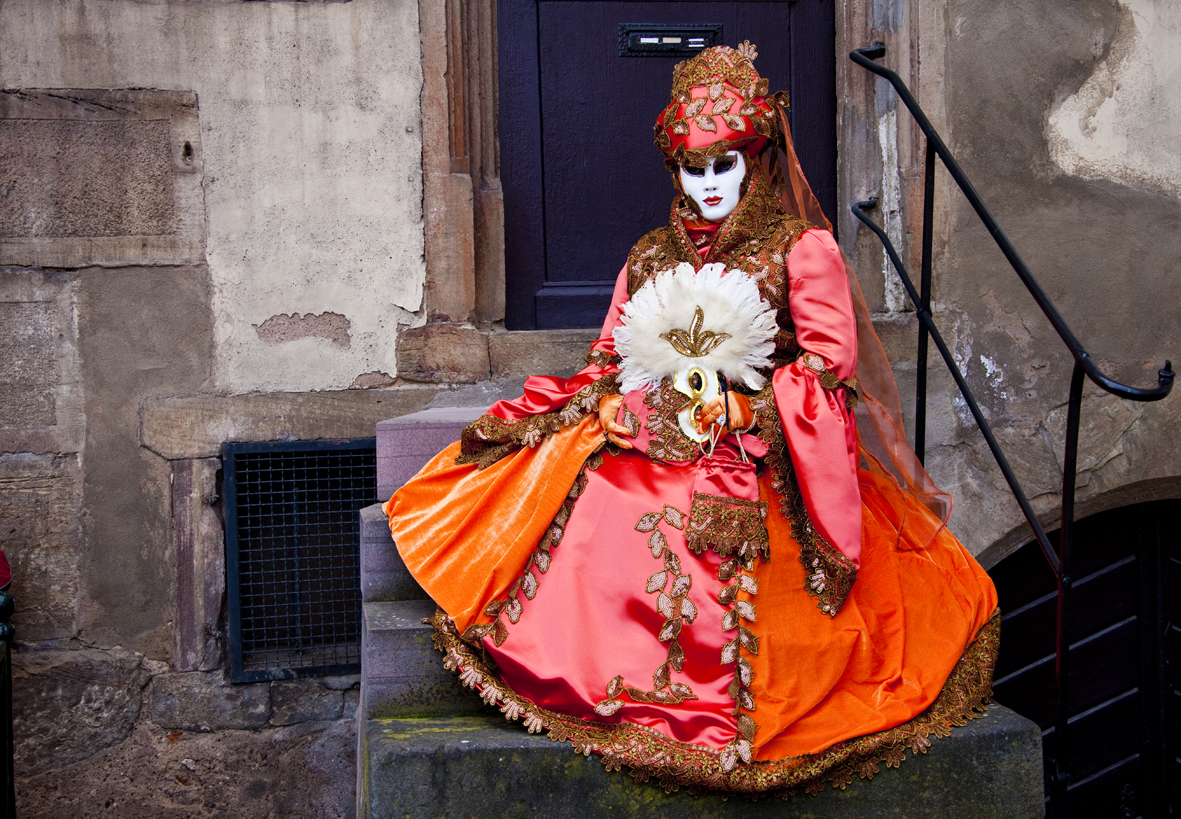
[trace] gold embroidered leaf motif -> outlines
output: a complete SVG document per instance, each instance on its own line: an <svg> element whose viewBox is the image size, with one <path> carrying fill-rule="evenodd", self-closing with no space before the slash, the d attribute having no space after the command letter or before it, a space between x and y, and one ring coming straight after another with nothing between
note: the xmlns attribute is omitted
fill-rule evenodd
<svg viewBox="0 0 1181 819"><path fill-rule="evenodd" d="M674 669L679 672L682 670L685 657L683 649L678 642L674 642L670 646L668 654L668 660Z"/></svg>
<svg viewBox="0 0 1181 819"><path fill-rule="evenodd" d="M749 601L741 600L736 603L736 608L739 615L743 618L752 622L756 620L756 611L754 606Z"/></svg>
<svg viewBox="0 0 1181 819"><path fill-rule="evenodd" d="M664 663L658 667L653 676L653 688L658 691L668 685L670 681L670 671L668 663Z"/></svg>
<svg viewBox="0 0 1181 819"><path fill-rule="evenodd" d="M720 604L727 606L731 604L736 597L738 590L738 585L730 585L722 588L718 595L718 600Z"/></svg>
<svg viewBox="0 0 1181 819"><path fill-rule="evenodd" d="M738 664L739 678L743 686L749 687L753 679L753 670L749 662L745 658L739 657Z"/></svg>
<svg viewBox="0 0 1181 819"><path fill-rule="evenodd" d="M738 732L741 736L749 741L753 741L757 729L757 725L750 717L745 714L739 714L737 717L737 726Z"/></svg>
<svg viewBox="0 0 1181 819"><path fill-rule="evenodd" d="M654 574L649 578L645 589L645 593L651 593L663 590L667 580L667 572L661 571Z"/></svg>
<svg viewBox="0 0 1181 819"><path fill-rule="evenodd" d="M722 752L719 759L719 764L722 770L727 773L733 770L737 764L738 754L733 744L729 744Z"/></svg>
<svg viewBox="0 0 1181 819"><path fill-rule="evenodd" d="M731 559L724 562L719 566L718 573L719 580L724 582L729 580L736 574L738 566L738 559Z"/></svg>
<svg viewBox="0 0 1181 819"><path fill-rule="evenodd" d="M499 618L493 623L492 635L495 645L498 646L502 645L508 635L507 628Z"/></svg>
<svg viewBox="0 0 1181 819"><path fill-rule="evenodd" d="M759 639L751 631L743 627L739 627L739 639L743 648L754 655L758 655Z"/></svg>
<svg viewBox="0 0 1181 819"><path fill-rule="evenodd" d="M655 703L666 704L675 702L675 697L668 691L659 690L650 692L649 693L650 700Z"/></svg>
<svg viewBox="0 0 1181 819"><path fill-rule="evenodd" d="M741 575L738 580L738 585L741 590L753 594L758 594L758 582L757 578L751 575Z"/></svg>
<svg viewBox="0 0 1181 819"><path fill-rule="evenodd" d="M720 83L716 83L709 86L708 89L709 99L716 101L723 93L723 85Z"/></svg>
<svg viewBox="0 0 1181 819"><path fill-rule="evenodd" d="M689 686L685 684L676 682L669 683L669 691L680 700L694 700L698 699Z"/></svg>
<svg viewBox="0 0 1181 819"><path fill-rule="evenodd" d="M681 617L677 617L666 620L658 636L659 642L666 642L679 636L682 625Z"/></svg>
<svg viewBox="0 0 1181 819"><path fill-rule="evenodd" d="M681 567L679 558L669 550L665 550L664 555L664 563L665 567L668 571L677 575L681 574Z"/></svg>
<svg viewBox="0 0 1181 819"><path fill-rule="evenodd" d="M727 695L732 699L738 700L741 691L743 690L739 681L736 678L732 679L727 688Z"/></svg>
<svg viewBox="0 0 1181 819"><path fill-rule="evenodd" d="M673 507L666 505L663 512L664 520L670 525L679 530L684 528L684 514L679 510Z"/></svg>
<svg viewBox="0 0 1181 819"><path fill-rule="evenodd" d="M682 616L691 624L695 619L698 613L695 604L687 598L682 601L681 612Z"/></svg>
<svg viewBox="0 0 1181 819"><path fill-rule="evenodd" d="M707 102L706 97L700 97L693 100L686 108L684 113L685 119L693 118L699 116L704 109Z"/></svg>
<svg viewBox="0 0 1181 819"><path fill-rule="evenodd" d="M738 651L739 647L738 640L734 639L724 645L721 654L721 660L722 664L727 664L735 662L738 658Z"/></svg>
<svg viewBox="0 0 1181 819"><path fill-rule="evenodd" d="M690 575L681 575L675 579L671 593L672 597L678 597L682 596L688 592L692 584L692 580Z"/></svg>
<svg viewBox="0 0 1181 819"><path fill-rule="evenodd" d="M674 615L672 603L671 599L662 591L658 597L656 606L659 613L668 618L672 618Z"/></svg>
<svg viewBox="0 0 1181 819"><path fill-rule="evenodd" d="M551 557L547 551L539 550L534 555L534 562L542 573L546 573L550 565Z"/></svg>
<svg viewBox="0 0 1181 819"><path fill-rule="evenodd" d="M597 714L606 717L610 717L624 706L624 702L620 700L606 700L595 705L594 710Z"/></svg>
<svg viewBox="0 0 1181 819"><path fill-rule="evenodd" d="M643 514L635 526L636 530L640 532L650 532L654 530L662 517L661 513L655 512Z"/></svg>
<svg viewBox="0 0 1181 819"><path fill-rule="evenodd" d="M504 608L506 601L502 600L494 600L487 605L484 611L484 615L491 617L497 617Z"/></svg>
<svg viewBox="0 0 1181 819"><path fill-rule="evenodd" d="M729 610L724 613L722 620L722 625L723 631L729 631L735 629L738 624L738 614L733 610Z"/></svg>
<svg viewBox="0 0 1181 819"><path fill-rule="evenodd" d="M682 119L674 122L670 129L675 135L689 135L689 128L688 123Z"/></svg>
<svg viewBox="0 0 1181 819"><path fill-rule="evenodd" d="M506 607L506 611L511 622L515 625L519 620L522 613L522 605L519 599L514 596L509 599Z"/></svg>
<svg viewBox="0 0 1181 819"><path fill-rule="evenodd" d="M625 690L630 698L635 702L642 703L647 703L652 702L652 698L649 695L649 693L637 688L628 686Z"/></svg>
<svg viewBox="0 0 1181 819"><path fill-rule="evenodd" d="M661 531L657 530L651 534L649 541L649 547L653 557L658 559L667 546L667 540Z"/></svg>
<svg viewBox="0 0 1181 819"><path fill-rule="evenodd" d="M623 691L623 679L622 675L617 675L608 683L607 690L608 697L613 699L618 697Z"/></svg>
<svg viewBox="0 0 1181 819"><path fill-rule="evenodd" d="M749 711L757 710L753 697L749 691L740 687L737 689L737 697L735 697L741 707Z"/></svg>
<svg viewBox="0 0 1181 819"><path fill-rule="evenodd" d="M738 754L742 761L748 764L752 761L752 747L750 741L743 739L738 739L734 744Z"/></svg>
<svg viewBox="0 0 1181 819"><path fill-rule="evenodd" d="M746 128L746 121L741 117L729 113L719 114L727 126L736 131L744 131Z"/></svg>
<svg viewBox="0 0 1181 819"><path fill-rule="evenodd" d="M717 127L713 118L705 115L700 115L695 117L694 116L694 121L702 131L713 132L717 132Z"/></svg>
<svg viewBox="0 0 1181 819"><path fill-rule="evenodd" d="M728 112L736 100L733 98L728 97L728 98L719 99L712 105L711 113L714 117Z"/></svg>
<svg viewBox="0 0 1181 819"><path fill-rule="evenodd" d="M522 590L528 600L534 599L539 586L536 576L530 571L523 576Z"/></svg>

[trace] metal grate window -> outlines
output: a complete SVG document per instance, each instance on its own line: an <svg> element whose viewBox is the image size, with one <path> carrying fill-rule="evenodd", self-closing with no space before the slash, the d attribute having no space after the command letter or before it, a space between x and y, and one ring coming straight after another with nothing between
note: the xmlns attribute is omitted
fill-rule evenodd
<svg viewBox="0 0 1181 819"><path fill-rule="evenodd" d="M347 673L359 671L361 607L359 572L359 509L376 502L375 438L338 441L282 442L225 445L223 453L231 678L238 683L318 674Z"/></svg>

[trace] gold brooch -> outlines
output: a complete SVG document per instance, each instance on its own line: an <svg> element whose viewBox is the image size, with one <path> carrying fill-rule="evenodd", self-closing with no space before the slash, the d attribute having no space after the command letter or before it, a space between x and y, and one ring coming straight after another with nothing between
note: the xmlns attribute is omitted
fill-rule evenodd
<svg viewBox="0 0 1181 819"><path fill-rule="evenodd" d="M723 342L732 336L727 333L717 333L702 329L704 322L704 314L702 308L698 305L695 309L694 318L689 332L675 328L666 333L660 335L660 338L667 340L677 352L684 356L696 358L705 356Z"/></svg>

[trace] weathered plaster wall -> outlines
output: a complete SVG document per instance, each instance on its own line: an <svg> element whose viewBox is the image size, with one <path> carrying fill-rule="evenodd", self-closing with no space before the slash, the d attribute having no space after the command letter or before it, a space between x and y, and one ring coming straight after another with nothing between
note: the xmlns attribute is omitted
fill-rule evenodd
<svg viewBox="0 0 1181 819"><path fill-rule="evenodd" d="M947 138L968 174L1074 332L1109 375L1136 386L1153 386L1164 359L1181 355L1181 316L1175 299L1177 271L1181 268L1181 145L1176 138L1181 117L1181 14L1170 0L1023 0L1002 4L971 0L950 0L928 15L927 43L944 74ZM1051 521L1057 513L1071 359L962 197L952 194L943 206L949 223L936 255L937 319L1036 507ZM1140 500L1181 495L1181 401L1178 396L1151 405L1128 403L1089 386L1084 398L1080 466L1080 515ZM947 378L936 384L929 436L929 469L957 497L954 528L989 565L1030 537L967 411ZM940 52L930 40L946 43Z"/></svg>
<svg viewBox="0 0 1181 819"><path fill-rule="evenodd" d="M0 4L0 88L161 88L195 92L199 100L207 232L206 254L212 287L215 388L230 392L345 389L364 373L394 374L397 322L412 323L421 304L423 283L422 184L419 94L421 80L417 1L408 0L358 0L349 3L112 1L108 2L18 0ZM329 313L347 318L348 335L319 332L319 319ZM293 328L285 333L258 332L270 318L285 315Z"/></svg>

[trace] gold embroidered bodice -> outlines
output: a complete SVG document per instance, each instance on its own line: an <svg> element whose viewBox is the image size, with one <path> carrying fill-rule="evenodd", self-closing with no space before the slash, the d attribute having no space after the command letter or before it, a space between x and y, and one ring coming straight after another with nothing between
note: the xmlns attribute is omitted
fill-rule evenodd
<svg viewBox="0 0 1181 819"><path fill-rule="evenodd" d="M746 194L719 229L707 254L702 258L689 236L683 221L693 215L684 197L678 197L672 204L669 224L650 232L640 239L629 253L627 267L629 297L634 295L650 278L683 262L692 263L697 270L706 264L718 262L724 264L727 270L738 269L757 281L763 299L776 309L779 329L775 340L774 367L780 367L795 361L801 352L796 340L788 302L787 257L795 243L811 225L803 220L786 214L762 174L754 173Z"/></svg>

